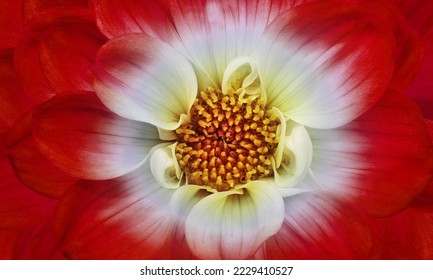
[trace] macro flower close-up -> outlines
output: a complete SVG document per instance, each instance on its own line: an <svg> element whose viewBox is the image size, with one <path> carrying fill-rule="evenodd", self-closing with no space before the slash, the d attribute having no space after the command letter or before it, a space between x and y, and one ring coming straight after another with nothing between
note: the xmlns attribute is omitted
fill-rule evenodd
<svg viewBox="0 0 433 280"><path fill-rule="evenodd" d="M431 77L433 42L433 3L427 0L277 0L178 1L160 0L92 0L88 1L50 0L6 0L1 3L0 48L0 144L0 237L0 259L433 259L433 82Z"/></svg>

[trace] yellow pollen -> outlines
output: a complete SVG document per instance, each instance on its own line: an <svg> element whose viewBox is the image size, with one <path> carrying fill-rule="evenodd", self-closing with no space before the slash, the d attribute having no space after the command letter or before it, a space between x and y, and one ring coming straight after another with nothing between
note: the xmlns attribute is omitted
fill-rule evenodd
<svg viewBox="0 0 433 280"><path fill-rule="evenodd" d="M180 126L176 131L178 142L175 152L178 163L181 169L185 174L189 184L204 185L209 186L217 191L226 191L237 185L272 175L271 157L278 144L278 139L276 132L280 122L274 117L267 114L263 107L263 99L241 96L236 93L223 94L219 89L207 88L198 95L191 109L189 122Z"/></svg>

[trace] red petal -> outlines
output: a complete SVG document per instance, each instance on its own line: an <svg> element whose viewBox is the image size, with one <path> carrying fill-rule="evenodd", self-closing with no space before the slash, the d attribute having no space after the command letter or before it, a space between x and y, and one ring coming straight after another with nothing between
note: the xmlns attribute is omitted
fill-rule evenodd
<svg viewBox="0 0 433 280"><path fill-rule="evenodd" d="M0 135L0 189L0 228L15 227L22 227L35 225L43 221L51 214L54 209L56 201L45 197L38 194L29 189L18 180L10 163L7 157L4 141L4 136Z"/></svg>
<svg viewBox="0 0 433 280"><path fill-rule="evenodd" d="M164 255L171 233L172 222L169 213L169 201L173 191L163 188L156 184L150 170L150 165L146 165L133 173L110 181L80 182L69 191L60 202L54 223L56 235L61 244L62 250L67 257L75 259L154 259Z"/></svg>
<svg viewBox="0 0 433 280"><path fill-rule="evenodd" d="M29 20L34 16L42 12L47 9L51 8L60 7L70 8L75 7L88 7L88 0L26 0L23 4L23 10L24 18L27 22Z"/></svg>
<svg viewBox="0 0 433 280"><path fill-rule="evenodd" d="M403 92L410 86L418 72L422 61L423 51L417 33L407 24L402 24L395 32L396 43L394 72L389 87L395 90Z"/></svg>
<svg viewBox="0 0 433 280"><path fill-rule="evenodd" d="M30 21L23 35L23 39L17 47L15 53L15 64L17 71L22 77L25 88L39 101L43 101L58 93L76 90L92 90L87 72L94 60L96 52L105 41L105 39L96 28L92 15L88 9L70 8L67 9L54 9L39 15Z"/></svg>
<svg viewBox="0 0 433 280"><path fill-rule="evenodd" d="M317 182L327 189L331 189L341 194L369 212L376 215L387 215L401 209L409 203L415 196L421 192L430 179L433 169L433 148L422 118L416 106L407 98L397 93L390 92L386 95L373 107L358 119L341 128L326 131L312 130L311 134L314 150L313 162L311 169Z"/></svg>
<svg viewBox="0 0 433 280"><path fill-rule="evenodd" d="M264 257L268 259L364 259L377 258L382 225L383 221L370 219L351 204L347 204L329 194L323 193L302 193L302 194L285 199L285 219L281 230L275 235L267 240L264 246Z"/></svg>
<svg viewBox="0 0 433 280"><path fill-rule="evenodd" d="M41 153L66 172L79 178L92 179L109 179L125 174L137 168L146 157L150 149L160 142L156 128L150 125L121 118L107 109L94 94L81 94L56 96L35 112L34 117L34 138Z"/></svg>
<svg viewBox="0 0 433 280"><path fill-rule="evenodd" d="M407 92L408 96L412 98L420 107L423 113L424 117L428 118L433 120L433 80L432 76L433 70L433 32L431 32L423 39L424 54L421 67L418 74L410 87Z"/></svg>
<svg viewBox="0 0 433 280"><path fill-rule="evenodd" d="M171 38L175 32L169 16L164 8L155 0L142 1L128 0L92 0L90 3L95 12L99 29L108 37L111 38L130 33L144 33L150 36L160 38Z"/></svg>
<svg viewBox="0 0 433 280"><path fill-rule="evenodd" d="M410 24L412 25L422 38L433 26L433 2L429 0L392 0L401 10L405 15Z"/></svg>
<svg viewBox="0 0 433 280"><path fill-rule="evenodd" d="M384 251L382 257L384 259L433 259L433 208L428 209L417 207L410 207L394 216L390 220L384 240Z"/></svg>
<svg viewBox="0 0 433 280"><path fill-rule="evenodd" d="M52 223L49 221L29 228L19 229L9 229L0 231L0 245L2 249L0 253L0 259L12 259L41 260L65 259L59 249L56 245L52 229Z"/></svg>
<svg viewBox="0 0 433 280"><path fill-rule="evenodd" d="M13 61L13 50L2 50L0 53L0 125L0 132L5 131L10 128L18 117L30 108L31 104L29 97L24 91L19 77L14 68Z"/></svg>
<svg viewBox="0 0 433 280"><path fill-rule="evenodd" d="M4 0L0 2L0 49L12 48L15 47L18 42L19 41L22 29L22 19L21 10L22 0Z"/></svg>
<svg viewBox="0 0 433 280"><path fill-rule="evenodd" d="M32 112L30 112L20 119L9 133L8 138L9 157L16 173L18 178L29 187L35 191L49 197L60 197L77 179L66 173L46 159L39 151L33 138L32 131Z"/></svg>

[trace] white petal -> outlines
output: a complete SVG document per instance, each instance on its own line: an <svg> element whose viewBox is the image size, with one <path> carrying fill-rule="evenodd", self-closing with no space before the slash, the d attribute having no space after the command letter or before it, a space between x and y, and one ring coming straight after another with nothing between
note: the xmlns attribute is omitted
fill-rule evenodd
<svg viewBox="0 0 433 280"><path fill-rule="evenodd" d="M203 198L191 211L187 219L185 231L187 241L192 251L197 257L205 259L244 259L252 256L263 242L269 237L276 233L280 229L284 216L284 204L281 195L271 186L258 181L253 181L244 186L241 190L244 193L239 193L240 190L235 190L224 192L219 192Z"/></svg>

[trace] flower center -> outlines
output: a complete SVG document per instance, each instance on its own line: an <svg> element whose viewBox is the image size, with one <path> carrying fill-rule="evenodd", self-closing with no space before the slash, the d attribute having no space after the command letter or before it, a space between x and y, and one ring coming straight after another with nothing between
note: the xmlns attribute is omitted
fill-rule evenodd
<svg viewBox="0 0 433 280"><path fill-rule="evenodd" d="M174 152L180 168L185 174L189 184L206 185L218 191L226 191L240 183L244 183L267 176L271 176L273 172L271 157L278 144L279 138L276 134L280 121L275 117L265 112L263 106L263 101L260 97L247 95L241 90L234 93L224 94L220 89L208 88L197 97L191 109L190 121L180 126L176 131L178 143Z"/></svg>

